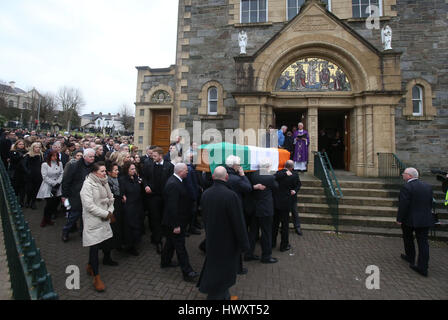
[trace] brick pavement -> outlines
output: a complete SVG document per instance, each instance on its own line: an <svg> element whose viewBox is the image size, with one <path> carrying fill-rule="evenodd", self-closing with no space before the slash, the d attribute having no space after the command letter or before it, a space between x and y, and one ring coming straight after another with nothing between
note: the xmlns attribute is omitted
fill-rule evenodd
<svg viewBox="0 0 448 320"><path fill-rule="evenodd" d="M282 253L275 248L272 255L280 260L277 264L262 264L256 261L244 262L250 273L239 277L236 285L231 288L231 294L236 295L245 300L320 299L448 299L448 244L439 242L431 242L429 277L425 278L412 271L405 262L400 259L400 255L403 251L402 239L375 236L344 234L338 235L323 232L307 231L302 238L291 232L290 239L294 251ZM42 216L43 202L37 211L26 210L25 214L42 255L53 278L53 283L56 291L63 300L71 299L94 300L98 299L153 300L170 300L174 299L189 300L198 300L205 299L205 295L200 293L194 284L187 283L182 280L180 269L160 269L160 256L156 254L154 246L150 244L148 232L144 237L140 256L136 257L114 251L113 256L119 263L119 267L113 267L100 265L100 274L106 285L106 291L102 293L95 292L90 279L84 271L88 256L88 249L81 246L81 237L77 234L72 234L69 243L63 243L60 238L65 218L59 217L54 226L40 228L39 224ZM204 255L198 250L198 245L202 239L203 235L187 237L187 247L193 268L197 271L201 271ZM66 275L65 268L69 265L78 265L81 272L81 290L68 290L65 286ZM369 290L364 286L367 276L365 272L367 265L377 265L380 270L380 290ZM257 245L256 253L260 254L260 249Z"/></svg>

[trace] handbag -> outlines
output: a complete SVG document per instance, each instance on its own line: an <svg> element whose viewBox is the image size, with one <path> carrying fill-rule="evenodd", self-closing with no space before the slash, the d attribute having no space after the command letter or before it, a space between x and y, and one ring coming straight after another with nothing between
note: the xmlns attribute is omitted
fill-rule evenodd
<svg viewBox="0 0 448 320"><path fill-rule="evenodd" d="M56 197L60 186L60 184L57 184L51 188L51 192L50 192L52 197Z"/></svg>

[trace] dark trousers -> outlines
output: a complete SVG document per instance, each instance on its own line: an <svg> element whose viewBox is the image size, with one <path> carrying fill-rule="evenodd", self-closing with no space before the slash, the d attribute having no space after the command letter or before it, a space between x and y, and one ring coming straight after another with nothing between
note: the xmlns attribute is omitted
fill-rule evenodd
<svg viewBox="0 0 448 320"><path fill-rule="evenodd" d="M70 231L76 224L79 219L81 219L81 226L80 230L82 230L82 211L74 211L72 210L68 212L67 220L66 224L63 229L63 233L67 235L68 235Z"/></svg>
<svg viewBox="0 0 448 320"><path fill-rule="evenodd" d="M273 218L272 244L276 244L280 222L281 224L281 238L280 249L286 248L288 246L289 242L289 211L283 210L285 211L276 210L276 211Z"/></svg>
<svg viewBox="0 0 448 320"><path fill-rule="evenodd" d="M261 236L260 240L261 248L262 252L261 259L267 259L271 258L272 252L272 239L273 217L271 216L263 217L256 217L251 223L249 235L250 249L250 255L254 253L255 246L256 240L258 234L258 230L261 229Z"/></svg>
<svg viewBox="0 0 448 320"><path fill-rule="evenodd" d="M221 292L208 293L207 300L230 300L230 294L228 289L225 290Z"/></svg>
<svg viewBox="0 0 448 320"><path fill-rule="evenodd" d="M149 219L151 234L151 242L155 244L162 242L162 220L164 207L163 198L161 195L153 195L148 198L148 203L147 207L149 208Z"/></svg>
<svg viewBox="0 0 448 320"><path fill-rule="evenodd" d="M103 243L101 243L89 247L89 263L92 268L93 272L95 276L99 274L99 249L101 248L102 244ZM103 249L104 257L106 259L111 257L110 252L111 251L107 250Z"/></svg>
<svg viewBox="0 0 448 320"><path fill-rule="evenodd" d="M416 253L414 241L414 231L415 233L415 237L417 240L418 249L418 253L417 266L420 270L427 271L428 267L429 257L429 249L428 236L429 228L415 228L402 224L403 237L405 253L411 260L411 261L415 261Z"/></svg>
<svg viewBox="0 0 448 320"><path fill-rule="evenodd" d="M53 197L51 198L46 198L46 204L44 208L44 220L49 221L51 220L51 216L56 213L61 197Z"/></svg>
<svg viewBox="0 0 448 320"><path fill-rule="evenodd" d="M42 182L31 181L27 181L25 186L26 198L26 203L29 205L31 205L35 203L37 194L39 190L41 183Z"/></svg>
<svg viewBox="0 0 448 320"><path fill-rule="evenodd" d="M296 194L292 199L291 204L291 210L293 221L294 228L300 228L300 220L297 209L297 205L298 199ZM289 218L289 212L288 214L288 220Z"/></svg>
<svg viewBox="0 0 448 320"><path fill-rule="evenodd" d="M189 262L189 258L188 253L185 246L185 231L182 225L180 234L173 234L173 228L165 226L163 228L166 240L161 253L161 265L168 265L171 261L175 250L176 252L178 261L184 275L186 275L193 271L193 270Z"/></svg>

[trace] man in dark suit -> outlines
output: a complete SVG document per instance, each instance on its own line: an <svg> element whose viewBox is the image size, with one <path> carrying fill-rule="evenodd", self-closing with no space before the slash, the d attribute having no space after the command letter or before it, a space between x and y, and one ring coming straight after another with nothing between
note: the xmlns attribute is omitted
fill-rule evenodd
<svg viewBox="0 0 448 320"><path fill-rule="evenodd" d="M147 146L146 149L146 154L141 157L141 163L145 164L147 160L151 162L153 161L152 156L152 151L157 147L155 146Z"/></svg>
<svg viewBox="0 0 448 320"><path fill-rule="evenodd" d="M157 253L161 254L162 246L162 218L164 210L164 202L163 191L168 180L173 174L174 166L169 162L163 160L163 150L157 146L152 152L153 161L146 161L143 170L143 185L146 195L146 206L149 211L150 228L152 233L151 236L151 242L156 245Z"/></svg>
<svg viewBox="0 0 448 320"><path fill-rule="evenodd" d="M279 185L278 191L274 193L274 197L275 211L273 225L273 233L272 248L276 247L278 231L280 223L281 221L281 236L280 251L283 252L291 249L289 242L289 210L293 201L293 197L297 197L297 193L300 187L300 181L297 172L294 172L294 163L292 160L288 160L285 165L285 168L279 171L274 175Z"/></svg>
<svg viewBox="0 0 448 320"><path fill-rule="evenodd" d="M230 300L229 288L235 284L240 261L241 253L249 249L249 243L241 205L238 195L227 186L226 182L229 176L224 167L220 166L215 169L213 175L214 183L212 187L205 191L201 200L206 234L206 257L198 284L199 290L204 293L208 294L208 300Z"/></svg>
<svg viewBox="0 0 448 320"><path fill-rule="evenodd" d="M399 196L399 207L397 217L397 223L402 226L405 254L401 254L401 258L410 263L411 269L424 276L428 275L429 250L428 237L429 228L434 226L434 219L432 212L433 191L431 186L418 180L418 171L413 168L406 168L402 175L405 182L404 186L401 188ZM419 252L416 266L415 263L416 252L414 242L414 231L416 236Z"/></svg>
<svg viewBox="0 0 448 320"><path fill-rule="evenodd" d="M255 213L259 228L261 228L261 246L262 250L261 263L275 263L279 261L272 257L272 231L274 208L273 194L278 188L278 184L273 175L269 172L271 164L269 159L265 159L260 162L260 170L253 173L251 180L254 190L254 199L256 204ZM253 256L255 246L256 238L258 231L258 227L252 227L250 231L250 241L251 247L248 256ZM264 186L264 189L257 189L259 185Z"/></svg>
<svg viewBox="0 0 448 320"><path fill-rule="evenodd" d="M49 152L52 150L56 151L58 153L59 161L61 161L63 165L64 169L70 158L66 153L62 153L61 150L61 142L57 141L55 142L54 142L51 148L51 149L47 150L44 156L45 160Z"/></svg>
<svg viewBox="0 0 448 320"><path fill-rule="evenodd" d="M106 143L103 147L103 157L105 157L108 152L113 153L114 151L114 140L113 138L109 138Z"/></svg>
<svg viewBox="0 0 448 320"><path fill-rule="evenodd" d="M186 164L182 163L178 163L174 168L174 174L168 180L165 186L163 194L165 202L162 223L166 237L166 241L161 254L161 267L164 268L178 266L171 261L175 251L176 251L179 263L182 270L184 280L192 283L199 274L193 270L189 262L188 254L185 245L185 228L191 218L191 213L188 206L189 196L182 180L188 176L188 169Z"/></svg>

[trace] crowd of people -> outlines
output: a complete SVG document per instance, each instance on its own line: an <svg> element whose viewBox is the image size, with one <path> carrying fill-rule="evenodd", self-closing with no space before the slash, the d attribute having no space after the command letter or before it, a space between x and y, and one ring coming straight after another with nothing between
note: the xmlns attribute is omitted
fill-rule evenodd
<svg viewBox="0 0 448 320"><path fill-rule="evenodd" d="M1 158L8 170L14 188L21 205L32 210L37 210L36 201L46 201L42 216L41 227L52 226L58 214L65 213L66 221L62 231L61 241L67 242L77 230L82 237L82 245L89 248L87 271L93 278L94 287L98 291L104 291L105 285L99 275L99 250L104 252L103 265L117 266L118 262L113 259L113 249L137 256L145 249L141 244L143 235L148 234L156 252L160 254L161 268L180 267L184 281L198 282L199 290L208 294L210 299L228 299L228 288L235 283L236 274L246 274L249 270L243 266L243 261L259 260L263 263L274 263L278 261L272 254L272 249L277 246L278 231L281 223L280 252L290 250L289 237L289 213L293 212L296 223L296 232L301 235L297 211L297 193L302 185L292 160L287 162L284 169L274 173L269 171L271 164L266 160L260 164L260 171L245 173L240 164L240 158L233 156L228 157L224 166L217 167L214 173L197 171L193 159L197 151L197 145L183 146L179 138L171 144L167 153L159 146L148 146L141 155L128 137L122 138L41 134L18 130L14 131L2 131L0 138ZM191 267L185 244L186 236L199 235L205 227L206 238L199 247L207 256L201 275ZM216 284L213 274L227 275L224 286ZM261 257L254 253L257 240L261 246ZM225 207L217 204L227 197L237 201L225 201ZM215 216L222 210L227 210L222 217ZM221 221L227 214L229 220L225 223ZM173 262L174 251L177 255L177 263ZM208 189L215 190L205 197ZM233 240L236 245L228 247Z"/></svg>

